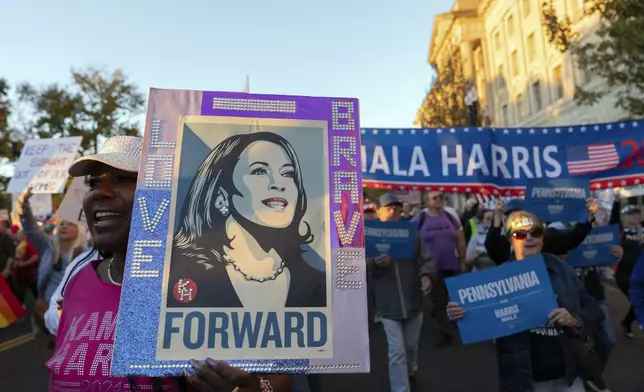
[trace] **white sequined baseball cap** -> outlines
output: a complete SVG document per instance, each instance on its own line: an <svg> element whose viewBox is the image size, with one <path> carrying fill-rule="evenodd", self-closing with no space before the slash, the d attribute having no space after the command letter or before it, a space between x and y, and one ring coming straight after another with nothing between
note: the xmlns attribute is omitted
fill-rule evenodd
<svg viewBox="0 0 644 392"><path fill-rule="evenodd" d="M82 177L90 174L92 167L98 162L117 169L129 172L138 172L142 153L143 141L142 137L128 136L114 136L105 141L97 154L89 155L78 158L74 162L69 168L68 172L71 177Z"/></svg>

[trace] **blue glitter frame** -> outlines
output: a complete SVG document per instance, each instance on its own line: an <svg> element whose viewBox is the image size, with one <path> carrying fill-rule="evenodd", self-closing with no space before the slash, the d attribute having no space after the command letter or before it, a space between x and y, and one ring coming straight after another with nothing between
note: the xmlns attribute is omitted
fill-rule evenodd
<svg viewBox="0 0 644 392"><path fill-rule="evenodd" d="M179 376L188 364L186 360L156 360L162 300L164 291L164 272L169 223L174 179L164 178L163 171L173 167L176 144L165 137L166 126L174 127L174 121L185 115L310 119L317 119L322 112L327 113L332 132L345 132L342 140L346 142L346 136L353 137L359 147L359 129L356 100L336 98L320 98L152 89L149 101L142 163L135 198L124 282L117 324L111 371L114 376L139 375L156 377ZM320 373L369 372L369 345L366 308L366 283L362 228L362 218L359 223L340 243L340 236L333 230L331 237L333 253L332 265L334 328L345 333L334 333L334 354L332 358L304 359L230 360L229 364L254 373L294 374L311 372ZM338 119L346 119L338 109L337 104L355 107L355 114L350 119L350 126ZM339 165L348 171L355 170L357 177L356 187L360 188L360 167L352 168L343 160ZM349 204L349 217L355 211L362 212L361 205ZM137 243L146 247L143 252L135 247ZM353 159L360 163L358 151ZM356 329L355 333L349 333L348 328ZM151 162L156 165L156 169L150 169ZM364 322L364 328L355 328Z"/></svg>

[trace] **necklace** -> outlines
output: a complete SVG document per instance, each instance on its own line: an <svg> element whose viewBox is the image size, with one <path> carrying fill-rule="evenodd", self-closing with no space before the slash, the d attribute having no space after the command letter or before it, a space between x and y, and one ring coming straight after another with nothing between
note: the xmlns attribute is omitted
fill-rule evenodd
<svg viewBox="0 0 644 392"><path fill-rule="evenodd" d="M282 261L274 274L268 277L255 278L243 272L239 267L234 261L228 261L228 264L232 265L235 271L239 273L244 277L246 281L254 281L262 283L268 281L274 280L284 271L285 265L285 261Z"/></svg>
<svg viewBox="0 0 644 392"><path fill-rule="evenodd" d="M109 261L107 274L110 282L111 283L117 286L122 286L122 283L117 282L113 277L112 274L111 269L113 262L113 256Z"/></svg>

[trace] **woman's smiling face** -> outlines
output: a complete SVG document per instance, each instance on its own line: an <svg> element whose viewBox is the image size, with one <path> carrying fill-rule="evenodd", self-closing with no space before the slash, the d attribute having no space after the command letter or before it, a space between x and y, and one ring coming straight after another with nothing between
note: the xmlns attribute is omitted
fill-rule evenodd
<svg viewBox="0 0 644 392"><path fill-rule="evenodd" d="M274 143L265 141L258 141L249 145L242 153L233 171L233 183L241 195L233 195L232 203L236 211L245 218L259 225L277 228L284 228L289 226L292 222L298 197L298 191L295 181L295 165L288 157L283 148Z"/></svg>

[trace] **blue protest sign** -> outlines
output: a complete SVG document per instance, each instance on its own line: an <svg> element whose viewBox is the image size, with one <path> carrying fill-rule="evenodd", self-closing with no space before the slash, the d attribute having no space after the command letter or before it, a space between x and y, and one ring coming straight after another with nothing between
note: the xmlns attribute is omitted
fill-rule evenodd
<svg viewBox="0 0 644 392"><path fill-rule="evenodd" d="M361 135L362 151L361 155L363 184L367 187L386 189L397 189L442 190L450 192L479 193L499 192L503 195L517 195L524 191L529 179L583 179L591 182L592 190L644 183L644 161L636 158L641 151L644 137L644 121L630 121L621 123L521 129L475 128L427 129L362 129Z"/></svg>
<svg viewBox="0 0 644 392"><path fill-rule="evenodd" d="M600 266L613 265L619 261L611 255L611 247L615 245L619 245L619 225L615 225L594 227L585 239L583 243L572 251L570 253L566 259L567 263L576 268L580 268L594 266Z"/></svg>
<svg viewBox="0 0 644 392"><path fill-rule="evenodd" d="M387 222L383 222L376 220L365 220L365 249L367 257L376 257L383 254L387 254L393 258L402 259L408 259L412 258L415 250L417 228L415 224L410 221Z"/></svg>
<svg viewBox="0 0 644 392"><path fill-rule="evenodd" d="M588 220L588 215L586 205L586 199L590 196L589 181L579 180L563 179L561 180L531 180L527 182L527 186L525 198L525 209L530 212L536 215L542 220L546 222L553 222L557 221L566 222L582 222Z"/></svg>
<svg viewBox="0 0 644 392"><path fill-rule="evenodd" d="M515 262L504 263L500 266L447 279L446 283L451 301L459 303L465 310L465 317L458 321L458 328L464 344L488 340L513 334L547 324L549 313L558 307L543 258L539 255Z"/></svg>

